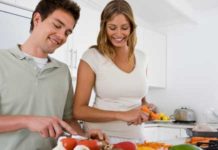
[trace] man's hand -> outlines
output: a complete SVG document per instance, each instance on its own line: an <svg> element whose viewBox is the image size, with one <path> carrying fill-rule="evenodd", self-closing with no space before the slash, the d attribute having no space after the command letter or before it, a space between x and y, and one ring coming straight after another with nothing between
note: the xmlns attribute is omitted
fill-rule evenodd
<svg viewBox="0 0 218 150"><path fill-rule="evenodd" d="M27 128L31 131L35 132L39 132L42 137L47 137L58 138L63 132L63 130L65 130L70 133L73 134L77 134L77 132L69 125L64 121L60 119L57 117L50 117L28 116L26 117L25 117Z"/></svg>

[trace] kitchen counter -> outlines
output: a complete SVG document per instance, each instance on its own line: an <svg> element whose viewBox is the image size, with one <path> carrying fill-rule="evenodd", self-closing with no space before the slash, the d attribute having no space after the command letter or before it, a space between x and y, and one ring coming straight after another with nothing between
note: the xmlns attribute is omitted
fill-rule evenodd
<svg viewBox="0 0 218 150"><path fill-rule="evenodd" d="M147 122L143 123L143 127L161 127L176 128L185 129L190 128L194 128L192 127L196 126L196 123L175 123L170 121L168 122L160 122L162 121L158 122L152 121L151 122Z"/></svg>
<svg viewBox="0 0 218 150"><path fill-rule="evenodd" d="M198 123L175 123L171 121L167 122L159 121L149 121L151 122L147 122L143 123L143 127L142 131L144 139L147 141L149 141L160 142L160 141L171 144L177 144L184 143L186 138L190 137L191 133L192 135L191 129L193 129L196 125L200 124ZM212 127L216 129L218 128L218 124L208 124ZM205 125L206 124L202 124L201 122L201 125Z"/></svg>
<svg viewBox="0 0 218 150"><path fill-rule="evenodd" d="M143 123L143 127L162 127L173 128L188 129L188 128L191 129L197 125L201 123L175 123L171 121L168 122L160 121L155 122L157 121L150 121L152 122L147 122ZM218 124L207 124L210 126L216 128L218 128Z"/></svg>

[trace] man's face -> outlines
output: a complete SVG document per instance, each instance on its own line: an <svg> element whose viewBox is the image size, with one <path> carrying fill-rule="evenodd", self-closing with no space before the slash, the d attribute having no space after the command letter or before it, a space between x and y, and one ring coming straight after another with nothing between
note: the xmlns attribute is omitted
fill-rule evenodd
<svg viewBox="0 0 218 150"><path fill-rule="evenodd" d="M55 50L66 42L68 35L70 35L72 32L75 22L74 18L68 13L60 9L57 9L45 19L42 22L42 19L39 13L36 13L34 16L34 28L32 33L35 39L34 40L35 45L37 45L37 52L40 53L46 57L48 56L46 55L53 53Z"/></svg>

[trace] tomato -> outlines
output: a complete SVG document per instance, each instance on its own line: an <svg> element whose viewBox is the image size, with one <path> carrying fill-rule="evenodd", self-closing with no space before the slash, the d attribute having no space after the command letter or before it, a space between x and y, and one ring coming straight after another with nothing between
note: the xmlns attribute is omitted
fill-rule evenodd
<svg viewBox="0 0 218 150"><path fill-rule="evenodd" d="M65 138L61 140L63 147L67 150L73 150L76 145L77 145L77 140L72 138Z"/></svg>
<svg viewBox="0 0 218 150"><path fill-rule="evenodd" d="M126 141L122 142L114 144L113 148L115 148L125 150L136 150L136 145L134 143Z"/></svg>
<svg viewBox="0 0 218 150"><path fill-rule="evenodd" d="M79 145L83 145L87 146L90 150L100 150L100 147L98 145L96 140L81 140L80 142L79 140L77 144Z"/></svg>

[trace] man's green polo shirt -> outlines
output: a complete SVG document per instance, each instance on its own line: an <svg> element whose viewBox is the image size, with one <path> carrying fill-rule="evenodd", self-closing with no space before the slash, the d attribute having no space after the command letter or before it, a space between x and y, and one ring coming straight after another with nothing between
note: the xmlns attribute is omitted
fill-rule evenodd
<svg viewBox="0 0 218 150"><path fill-rule="evenodd" d="M41 71L34 62L33 59L26 56L22 53L18 47L12 49L0 51L0 115L26 115L49 116L56 116L60 118L67 119L72 119L72 101L73 91L71 78L69 70L66 64L60 62L54 59L49 57L49 61ZM0 133L0 148L6 150L50 150L54 143L54 141L49 138L43 138L37 133L33 133L26 129L25 129L14 132Z"/></svg>

